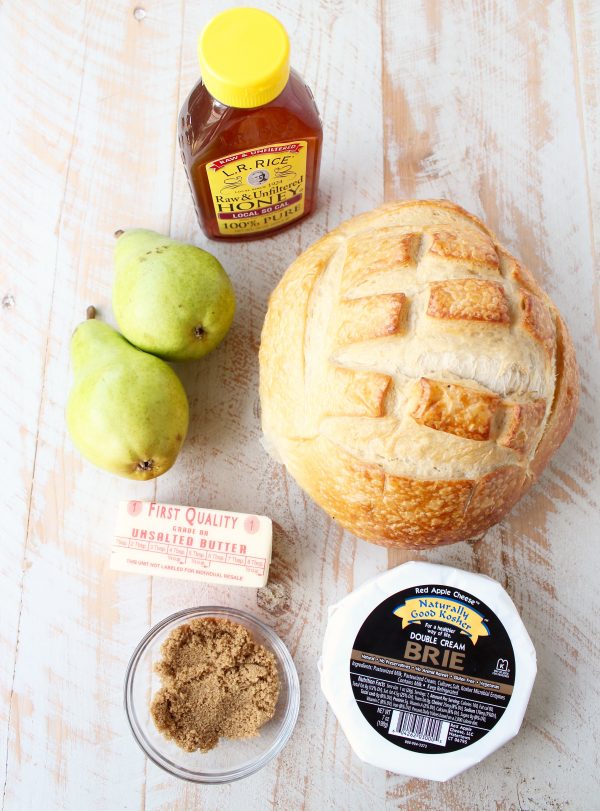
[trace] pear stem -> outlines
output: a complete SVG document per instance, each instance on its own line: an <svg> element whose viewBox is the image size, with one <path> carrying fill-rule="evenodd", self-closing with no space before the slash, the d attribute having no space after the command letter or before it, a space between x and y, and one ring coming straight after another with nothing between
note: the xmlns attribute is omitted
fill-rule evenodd
<svg viewBox="0 0 600 811"><path fill-rule="evenodd" d="M114 237L118 239L118 238L125 232L121 229L114 231Z"/></svg>
<svg viewBox="0 0 600 811"><path fill-rule="evenodd" d="M95 318L97 312L95 306L91 305L87 307L86 312L86 320L90 320Z"/></svg>

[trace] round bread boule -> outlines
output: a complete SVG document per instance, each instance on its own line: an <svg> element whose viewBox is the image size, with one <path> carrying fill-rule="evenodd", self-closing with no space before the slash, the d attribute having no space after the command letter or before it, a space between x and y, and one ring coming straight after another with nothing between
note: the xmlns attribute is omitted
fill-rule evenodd
<svg viewBox="0 0 600 811"><path fill-rule="evenodd" d="M308 249L291 265L271 296L262 334L260 353L260 392L265 442L307 493L336 520L360 538L390 546L415 547L447 543L477 537L503 517L535 481L572 426L578 402L578 373L572 341L557 309L528 272L478 219L447 200L391 203L347 221Z"/></svg>

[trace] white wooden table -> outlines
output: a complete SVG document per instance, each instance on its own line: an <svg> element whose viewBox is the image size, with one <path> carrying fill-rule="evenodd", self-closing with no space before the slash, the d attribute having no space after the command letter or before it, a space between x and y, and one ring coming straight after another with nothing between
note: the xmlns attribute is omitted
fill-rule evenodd
<svg viewBox="0 0 600 811"><path fill-rule="evenodd" d="M599 510L600 303L598 297L600 226L600 5L592 0L491 0L487 2L414 0L265 0L259 3L282 19L292 39L293 61L314 91L325 125L320 207L308 222L272 239L239 245L206 242L197 227L176 144L176 117L182 101L197 79L196 35L213 13L235 3L212 0L139 0L136 14L133 0L5 0L0 3L0 291L2 328L0 618L0 786L5 810L186 809L411 809L415 811L599 809L599 700L600 520ZM320 692L316 667L328 606L373 574L412 557L366 544L344 532L313 505L259 444L257 348L268 295L292 259L320 235L352 215L398 197L449 197L483 218L535 273L563 312L576 341L582 376L582 403L574 430L537 486L483 541L431 551L422 557L487 573L504 583L520 610L538 651L539 674L521 735L480 766L444 785L408 779L364 765L354 756ZM114 230L145 226L206 247L219 257L234 279L240 308L225 345L202 362L179 368L191 401L190 435L176 467L155 482L134 484L97 470L82 460L66 436L63 411L70 382L69 338L91 302L109 322ZM144 759L126 724L122 704L123 671L134 646L152 624L175 610L211 602L249 609L274 626L296 657L303 699L297 729L283 754L260 773L234 785L203 788L175 780ZM257 592L116 574L108 566L116 503L123 498L153 499L270 514L277 524L271 582L279 587L276 599L257 604Z"/></svg>

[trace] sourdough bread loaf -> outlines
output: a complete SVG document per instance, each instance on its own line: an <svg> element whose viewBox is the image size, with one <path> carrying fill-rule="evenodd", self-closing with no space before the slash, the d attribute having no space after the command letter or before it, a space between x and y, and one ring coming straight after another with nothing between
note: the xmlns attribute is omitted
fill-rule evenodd
<svg viewBox="0 0 600 811"><path fill-rule="evenodd" d="M340 523L361 538L386 545L412 547L441 544L476 537L501 519L536 479L573 424L578 400L578 374L572 341L556 308L531 275L478 219L446 200L392 203L351 219L310 247L292 264L271 296L263 329L260 352L260 392L265 442L309 495Z"/></svg>

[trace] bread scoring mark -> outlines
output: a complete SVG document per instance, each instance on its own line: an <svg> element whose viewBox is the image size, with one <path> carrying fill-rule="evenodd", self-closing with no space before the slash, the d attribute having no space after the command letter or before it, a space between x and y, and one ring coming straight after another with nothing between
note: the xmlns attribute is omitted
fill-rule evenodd
<svg viewBox="0 0 600 811"><path fill-rule="evenodd" d="M386 294L361 297L340 302L337 309L338 325L335 341L335 346L341 346L352 343L403 333L406 319L407 299L403 293Z"/></svg>
<svg viewBox="0 0 600 811"><path fill-rule="evenodd" d="M504 249L499 246L498 253L500 260L500 266L502 274L508 279L512 280L517 286L531 293L539 293L539 288L533 276L529 270L523 266L509 253Z"/></svg>
<svg viewBox="0 0 600 811"><path fill-rule="evenodd" d="M341 291L343 297L351 290L373 275L392 270L400 270L416 266L416 257L421 241L421 233L393 227L377 229L376 242L364 239L364 235L359 235L348 238L347 251Z"/></svg>
<svg viewBox="0 0 600 811"><path fill-rule="evenodd" d="M553 380L529 359L529 355L500 360L491 351L478 356L471 347L453 348L456 343L455 336L449 335L444 337L444 343L449 349L439 351L433 338L416 333L411 335L405 334L387 340L394 342L393 352L388 351L387 341L382 340L365 343L348 344L335 351L330 358L331 362L347 368L366 369L404 379L415 380L425 377L459 383L463 381L480 386L502 397L518 398L528 396L552 397Z"/></svg>
<svg viewBox="0 0 600 811"><path fill-rule="evenodd" d="M294 309L304 301L303 364L305 385L310 391L315 377L321 378L321 364L327 356L327 350L323 340L323 328L328 326L331 316L329 303L329 298L338 287L345 256L345 241L326 237L309 249L313 254L310 273L304 273L304 281L301 276L297 283L291 282L288 294L294 301ZM289 317L284 308L280 316L281 323L285 324ZM291 347L282 347L283 356L289 356ZM284 341L289 336L284 333ZM281 304L285 309L285 301Z"/></svg>
<svg viewBox="0 0 600 811"><path fill-rule="evenodd" d="M390 376L373 372L361 372L339 367L332 367L326 381L325 405L321 416L352 416L381 417L384 413L384 401L392 379Z"/></svg>
<svg viewBox="0 0 600 811"><path fill-rule="evenodd" d="M560 316L556 314L555 328L556 332L556 348L554 358L555 385L552 400L542 434L536 447L531 462L532 471L535 476L539 475L553 453L562 443L573 424L579 403L580 383L579 371L574 348L565 324Z"/></svg>
<svg viewBox="0 0 600 811"><path fill-rule="evenodd" d="M473 440L484 441L490 438L493 417L501 401L499 396L451 383L444 383L426 378L421 378L418 384L417 403L409 413L416 422L429 428Z"/></svg>
<svg viewBox="0 0 600 811"><path fill-rule="evenodd" d="M529 454L537 439L538 431L542 424L546 411L546 401L541 398L529 403L503 403L501 408L504 418L502 430L497 439L498 444L516 451L521 454Z"/></svg>
<svg viewBox="0 0 600 811"><path fill-rule="evenodd" d="M511 506L521 494L526 475L521 467L509 464L501 465L485 475L470 479L454 476L448 479L433 479L391 474L384 471L381 466L357 458L345 449L339 447L320 436L313 445L303 448L301 468L315 487L322 506L334 517L353 532L371 541L403 546L409 541L420 547L463 539L466 525L470 534L478 534L501 518L508 502Z"/></svg>
<svg viewBox="0 0 600 811"><path fill-rule="evenodd" d="M307 385L311 370L307 360L312 354L314 322L321 314L314 306L315 301L319 301L323 297L319 294L323 287L324 278L332 266L343 265L344 248L345 244L343 240L327 237L308 249L313 255L311 272L295 278L291 285L296 306L301 307L304 301L302 323L303 329L301 340L301 355L299 359L299 371L303 386ZM284 296L277 295L279 288L276 288L269 301L269 314L281 324L288 318L289 308ZM291 352L288 345L282 353L289 364Z"/></svg>
<svg viewBox="0 0 600 811"><path fill-rule="evenodd" d="M506 464L522 463L512 450L501 446L494 442L476 442L442 431L434 432L414 421L403 407L395 410L390 400L397 388L391 387L385 398L385 414L380 418L331 416L322 419L319 426L320 435L364 464L378 464L387 474L412 478L416 480L454 480L458 478L476 478L484 472Z"/></svg>
<svg viewBox="0 0 600 811"><path fill-rule="evenodd" d="M556 337L556 331L552 317L548 307L539 297L531 293L521 293L521 307L522 315L521 326L537 341L542 344L546 353L549 357L553 357Z"/></svg>
<svg viewBox="0 0 600 811"><path fill-rule="evenodd" d="M419 266L423 257L429 250L431 246L432 242L432 237L430 233L423 231L420 235L419 243L416 249L415 256L417 266Z"/></svg>
<svg viewBox="0 0 600 811"><path fill-rule="evenodd" d="M348 502L351 501L351 531L376 542L379 538L397 538L399 544L408 537L414 538L416 543L426 545L439 542L438 531L448 533L447 542L459 539L461 522L474 487L473 480L417 479L410 475L404 476L385 473L380 465L356 458L351 452L321 436L301 449L302 461L300 468L315 488L322 506L343 525L348 525ZM422 538L424 534L432 536L430 540Z"/></svg>
<svg viewBox="0 0 600 811"><path fill-rule="evenodd" d="M448 280L431 283L427 315L437 319L474 321L508 325L510 321L509 305L503 286L497 282L478 279L467 278L463 279Z"/></svg>
<svg viewBox="0 0 600 811"><path fill-rule="evenodd" d="M442 259L451 261L455 263L459 262L474 266L478 269L483 268L499 273L499 259L493 241L485 234L478 230L468 231L468 239L458 236L453 230L429 229L432 237L432 241L428 253Z"/></svg>

